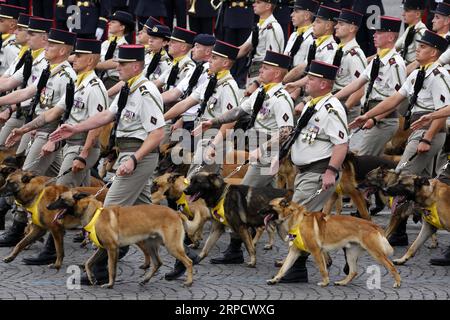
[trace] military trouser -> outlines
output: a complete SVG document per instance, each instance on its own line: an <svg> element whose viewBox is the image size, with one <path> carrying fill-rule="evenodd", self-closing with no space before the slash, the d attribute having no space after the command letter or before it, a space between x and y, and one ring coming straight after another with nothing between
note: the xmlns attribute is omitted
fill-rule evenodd
<svg viewBox="0 0 450 320"><path fill-rule="evenodd" d="M104 206L116 205L125 206L130 206L140 204L151 204L151 186L152 180L151 178L158 163L158 158L159 154L156 152L152 152L145 156L138 164L132 174L127 176L117 176L109 189L104 202ZM114 168L116 171L120 164L129 159L129 157L135 152L120 152Z"/></svg>
<svg viewBox="0 0 450 320"><path fill-rule="evenodd" d="M433 167L435 158L441 150L444 144L446 136L445 132L440 132L436 134L433 138L431 142L431 147L428 152L419 154L410 161L407 161L417 152L417 148L419 141L423 136L427 130L421 129L423 130L417 130L412 133L408 139L406 147L401 159L397 167L397 170L401 168L402 172L423 176L432 177L433 175ZM407 163L403 165L406 161Z"/></svg>
<svg viewBox="0 0 450 320"><path fill-rule="evenodd" d="M12 130L16 128L20 128L24 123L24 119L19 119L12 117L5 123L5 124L1 130L0 133L0 146L4 146L6 140L12 131ZM25 152L31 139L31 137L30 133L27 133L22 136L19 145L16 151L16 154L20 154Z"/></svg>
<svg viewBox="0 0 450 320"><path fill-rule="evenodd" d="M392 139L399 126L399 122L398 118L386 118L378 121L377 125L367 130L363 131L362 139L359 150L358 155L363 155L382 156L385 145Z"/></svg>
<svg viewBox="0 0 450 320"><path fill-rule="evenodd" d="M87 156L86 160L86 165L84 169L76 173L72 172L72 171L65 175L59 178L55 183L70 187L89 186L90 182L90 169L94 166L98 159L100 154L100 150L98 147L94 147L89 150L88 158ZM59 174L61 174L65 171L71 168L75 157L79 156L83 148L83 145L78 145L72 144L68 142L64 147L62 152L63 156L63 162L62 162Z"/></svg>

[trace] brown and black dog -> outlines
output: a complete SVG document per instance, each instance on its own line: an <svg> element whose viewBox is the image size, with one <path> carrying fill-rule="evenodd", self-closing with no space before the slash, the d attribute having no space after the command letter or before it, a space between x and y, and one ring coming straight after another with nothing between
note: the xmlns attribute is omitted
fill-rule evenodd
<svg viewBox="0 0 450 320"><path fill-rule="evenodd" d="M346 248L346 254L350 272L346 278L334 283L338 285L347 285L357 274L357 259L364 250L368 251L370 255L391 272L395 280L394 287L399 287L401 282L400 276L393 264L387 257L393 254L393 249L383 234L383 230L373 222L349 216L330 216L320 212L307 212L305 207L285 198L278 198L271 201L267 213L266 221L274 221L281 237L288 236L293 243L289 248L288 256L278 273L273 279L268 280L268 284L275 284L283 277L303 251L311 252L322 276L322 281L317 284L326 287L329 283L329 278L326 261L324 255L337 249Z"/></svg>
<svg viewBox="0 0 450 320"><path fill-rule="evenodd" d="M399 214L401 218L405 218L412 213L418 211L422 216L422 227L418 236L406 253L399 259L394 260L395 264L401 265L414 256L418 249L423 245L426 240L434 235L438 229L442 229L450 231L450 186L445 183L441 182L437 179L430 179L413 175L401 175L396 184L391 186L387 189L387 193L396 196L404 196L409 200L414 202L414 210L404 211ZM395 223L391 221L390 224Z"/></svg>
<svg viewBox="0 0 450 320"><path fill-rule="evenodd" d="M72 190L64 193L55 201L47 207L53 210L61 209L58 215L59 221L68 228L73 228L81 226L85 227L89 224L93 223L98 241L104 249L100 248L91 256L85 264L85 269L91 284L97 283L91 269L98 260L103 258L106 249L108 257L109 282L101 287L112 288L115 281L118 256L118 248L136 243L145 254L145 264L140 268L148 268L151 260L153 267L140 284L146 284L162 265L158 252L160 245L164 245L169 253L184 264L187 270L187 278L184 284L189 287L192 283L193 274L192 261L186 254L183 245L185 228L189 228L177 212L167 207L158 205L116 206L102 208L102 203L86 193L78 193ZM96 221L92 221L97 212Z"/></svg>
<svg viewBox="0 0 450 320"><path fill-rule="evenodd" d="M32 216L32 220L30 230L22 240L15 246L10 254L2 260L7 263L14 260L20 252L24 250L29 245L44 236L47 231L50 231L54 239L57 256L55 263L49 266L58 270L61 267L64 256L64 250L63 239L65 226L57 222L57 212L53 211L47 209L47 205L57 199L61 193L69 190L71 188L60 185L46 185L50 178L42 176L35 176L29 172L18 170L9 175L4 186L0 190L3 195L13 196L22 206L36 212ZM92 187L78 187L76 192L86 192L94 195L100 188ZM106 196L107 188L97 196L102 202Z"/></svg>
<svg viewBox="0 0 450 320"><path fill-rule="evenodd" d="M249 229L250 228L264 227L264 216L258 214L258 211L276 197L285 196L290 193L288 190L265 187L257 188L244 185L232 185L225 183L222 177L216 174L202 172L193 176L188 187L185 190L185 194L191 196L191 200L194 201L200 198L204 199L206 204L211 210L214 219L211 232L199 256L202 259L206 257L212 247L225 230L226 225L235 232L239 234L245 245L250 257L248 266L255 267L256 263L256 252Z"/></svg>

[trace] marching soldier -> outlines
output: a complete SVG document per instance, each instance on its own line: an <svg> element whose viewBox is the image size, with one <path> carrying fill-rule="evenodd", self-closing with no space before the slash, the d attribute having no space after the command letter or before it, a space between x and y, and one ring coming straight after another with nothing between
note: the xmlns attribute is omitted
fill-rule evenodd
<svg viewBox="0 0 450 320"><path fill-rule="evenodd" d="M300 173L295 177L295 183L293 201L305 205L308 211L320 211L329 196L334 192L341 166L346 156L348 148L348 142L347 121L344 106L331 94L334 80L338 71L338 67L319 61L313 61L310 67L305 88L306 94L313 98L305 106L298 122L294 129L291 145L291 160L298 168ZM280 282L307 282L308 278L306 266L306 255L301 255L295 262Z"/></svg>
<svg viewBox="0 0 450 320"><path fill-rule="evenodd" d="M171 34L170 30L167 26L159 25L154 25L151 29L147 29L148 41L148 53L146 54L145 69L145 73L147 78L152 81L156 80L165 72L170 69L172 63L168 54L165 49L170 39Z"/></svg>
<svg viewBox="0 0 450 320"><path fill-rule="evenodd" d="M199 34L213 34L215 27L214 22L217 15L217 9L213 8L210 1L190 0L190 8L188 10L189 23L190 29ZM190 9L193 8L193 10Z"/></svg>
<svg viewBox="0 0 450 320"><path fill-rule="evenodd" d="M101 42L96 40L78 39L75 48L74 69L77 73L77 80L75 84L71 84L71 88L67 87L64 95L55 107L46 111L32 121L20 128L14 129L6 142L7 146L13 146L24 133L38 129L43 125L61 119L61 123L75 124L85 120L102 111L107 109L107 93L105 87L95 73L94 69L100 57ZM90 169L97 162L100 152L97 138L100 133L99 128L88 133L83 132L66 140L66 144L63 149L63 162L59 171L60 176L55 183L71 187L89 186ZM49 235L42 250L35 256L24 258L25 264L40 265L54 263L56 256L56 252L52 235ZM71 169L67 175L63 173Z"/></svg>
<svg viewBox="0 0 450 320"><path fill-rule="evenodd" d="M62 21L62 23L70 27L76 21L69 21L74 18L79 20L80 23L79 28L74 28L70 30L75 32L79 38L95 38L100 41L104 35L104 34L108 21L108 17L111 13L111 0L92 0L88 1L71 1L73 5L78 5L79 11L68 17L68 21ZM59 7L60 0L56 4L56 19L58 19L58 11L61 16L64 16L64 8L66 13L67 11L66 6Z"/></svg>
<svg viewBox="0 0 450 320"><path fill-rule="evenodd" d="M34 97L31 107L26 117L27 121L33 116L37 116L54 107L64 94L68 83L75 81L76 75L67 60L72 51L77 34L57 29L51 29L48 38L48 44L45 51L45 57L48 62L47 66L41 73L40 77L34 81L32 85L20 90L15 91L5 96L0 98L0 105L8 104L12 114L16 110L16 104ZM36 132L23 166L23 170L33 171L40 175L57 175L61 164L61 154L56 145L48 140L49 133L57 127L59 121L46 122L44 121ZM13 225L0 239L0 246L8 246L15 245L23 234L23 229L27 223L27 214L21 209L17 209ZM33 33L46 33L51 26L52 20L30 18L29 31ZM37 36L32 34L30 40L30 47L33 42Z"/></svg>
<svg viewBox="0 0 450 320"><path fill-rule="evenodd" d="M134 21L133 17L130 13L122 11L116 11L113 15L109 17L110 20L108 24L109 39L102 43L101 61L95 69L101 72L100 77L104 83L106 88L108 89L115 85L119 81L118 77L118 73L116 69L117 63L113 60L117 58L119 46L127 43L124 36L134 30Z"/></svg>
<svg viewBox="0 0 450 320"><path fill-rule="evenodd" d="M20 48L16 41L15 31L17 28L17 21L20 13L25 13L26 9L22 7L12 6L13 5L0 4L0 32L1 36L0 51L0 74L2 76L19 54Z"/></svg>
<svg viewBox="0 0 450 320"><path fill-rule="evenodd" d="M405 116L406 130L411 121L415 121L425 114L438 110L449 104L450 100L450 77L446 69L441 66L438 60L439 56L448 48L448 41L432 31L426 30L424 36L418 40L417 49L417 60L420 64L420 68L411 73L398 91L386 99L374 108L351 123L350 127L357 127L370 128L399 105L404 99L409 99L409 105ZM429 126L411 133L397 169L416 175L432 177L434 158L442 149L445 139L445 118L433 120ZM408 245L408 240L406 233L406 219L388 241L393 245Z"/></svg>
<svg viewBox="0 0 450 320"><path fill-rule="evenodd" d="M291 57L271 51L267 51L258 79L263 85L250 96L241 106L234 108L219 116L201 123L196 131L207 130L213 126L218 126L228 123L232 123L247 114L251 115L250 123L247 128L250 142L256 138L256 145L252 143L251 148L267 148L262 144L272 137L279 137L279 143L283 143L292 131L293 123L293 102L281 82L287 72L291 62ZM275 174L270 174L271 159L265 154L266 150L249 150L263 154L256 163L251 162L241 184L257 187L275 186ZM237 233L232 233L229 246L222 257L210 259L212 264L244 263L243 254L241 247L242 241ZM214 146L221 143L222 136L218 135L209 146L206 152L208 158L214 157Z"/></svg>
<svg viewBox="0 0 450 320"><path fill-rule="evenodd" d="M16 36L16 40L22 44L22 48L17 58L0 80L0 91L4 92L18 88L24 88L32 85L35 80L39 78L42 72L48 64L46 59L44 50L48 43L47 39L50 28L52 24L51 20L32 18L28 15L20 14L18 21L18 27ZM0 121L6 122L0 133L0 146L3 146L12 129L20 127L24 124L25 116L29 112L31 100L28 100L21 103L14 113L12 108L7 108L4 112L0 113ZM26 134L22 139L20 144L17 149L16 153L20 154L24 152L30 140L30 135ZM28 28L30 23L31 29Z"/></svg>
<svg viewBox="0 0 450 320"><path fill-rule="evenodd" d="M432 21L432 30L448 40L450 45L450 4L444 3L439 3L434 12L434 17Z"/></svg>
<svg viewBox="0 0 450 320"><path fill-rule="evenodd" d="M241 45L239 50L238 59L248 55L249 68L247 84L251 82L258 76L258 73L264 59L265 53L268 50L282 53L284 48L284 36L282 28L273 15L273 13L277 0L255 0L253 7L254 13L259 16L259 22L254 26L251 34L244 44Z"/></svg>
<svg viewBox="0 0 450 320"><path fill-rule="evenodd" d="M362 14L346 9L342 9L341 13L338 19L337 18L338 23L336 26L336 36L341 40L336 53L332 64L340 68L339 69L333 90L334 94L335 93L359 78L363 73L367 66L366 57L364 53L361 49L355 38L363 18ZM361 113L360 101L364 93L364 89L360 89L357 93L351 96L345 101L341 101L349 112L347 116L350 122Z"/></svg>
<svg viewBox="0 0 450 320"><path fill-rule="evenodd" d="M145 48L141 45L120 45L117 61L120 79L126 82L119 95L114 100L109 109L104 110L84 121L74 124L64 124L51 135L51 140L55 142L75 136L83 132L101 127L115 120L111 136L119 150L118 160L116 164L116 175L104 201L104 207L113 205L126 206L145 203L151 203L150 194L152 174L157 165L159 153L158 147L164 136L164 120L162 112L162 98L156 86L145 77L144 70ZM96 264L93 271L97 282L105 284L108 280L107 262L106 258ZM90 284L86 276L81 279L81 284ZM122 254L126 253L128 247L120 249Z"/></svg>
<svg viewBox="0 0 450 320"><path fill-rule="evenodd" d="M401 26L401 20L396 18L383 16L385 17L380 17L380 27L377 29L374 37L375 45L378 49L378 54L371 62L360 77L339 91L335 96L341 100L345 99L368 83L365 96L365 102L363 108L364 113L373 108L387 98L393 95L400 89L406 78L406 66L400 54L396 52L394 47L397 36ZM369 155L380 156L384 149L385 144L390 140L398 128L398 113L394 110L381 121L377 121L370 129L364 131L362 137L362 142L359 149L359 155Z"/></svg>
<svg viewBox="0 0 450 320"><path fill-rule="evenodd" d="M287 43L284 53L290 56L292 60L291 63L293 68L306 60L309 48L310 41L313 42L313 30L312 25L314 18L319 6L318 2L307 0L296 0L293 11L291 15L293 25L297 28L296 31L291 34Z"/></svg>
<svg viewBox="0 0 450 320"><path fill-rule="evenodd" d="M425 8L425 2L422 0L405 0L403 7L404 10L402 15L405 23L409 26L402 35L398 39L395 45L396 50L400 53L406 64L407 65L416 60L415 57L416 46L417 40L419 40L427 29L426 25L421 21L422 15Z"/></svg>

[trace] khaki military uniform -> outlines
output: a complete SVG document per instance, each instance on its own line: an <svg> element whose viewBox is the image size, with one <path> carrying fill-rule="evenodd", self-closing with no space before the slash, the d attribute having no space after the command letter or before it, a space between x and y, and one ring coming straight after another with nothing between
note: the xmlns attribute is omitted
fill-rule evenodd
<svg viewBox="0 0 450 320"><path fill-rule="evenodd" d="M168 70L170 70L172 64L169 56L165 50L162 50L161 58L160 59L159 63L154 72L150 75L149 80L153 81L159 79L159 78L162 74ZM149 52L145 55L145 62L144 73L146 73L146 71L155 53Z"/></svg>
<svg viewBox="0 0 450 320"><path fill-rule="evenodd" d="M16 38L14 34L8 34L2 35L3 40L0 52L0 75L4 75L5 73L18 56L20 50L20 46L16 42Z"/></svg>
<svg viewBox="0 0 450 320"><path fill-rule="evenodd" d="M400 55L392 48L381 60L380 69L379 74L374 84L373 89L369 97L369 108L371 109L384 100L397 92L406 79L406 67L404 62ZM398 128L398 115L395 110L391 115L379 121L376 126L368 130L364 130L361 145L359 151L359 155L369 155L380 156L382 153L386 144L394 135ZM370 76L373 60L362 74L370 82Z"/></svg>
<svg viewBox="0 0 450 320"><path fill-rule="evenodd" d="M421 91L419 92L417 100L411 111L412 115L412 121L417 120L422 115L436 111L450 104L450 77L446 69L441 66L439 62L436 62L426 69L426 77ZM414 159L406 164L401 170L413 174L431 177L434 157L439 153L442 148L445 141L445 129L435 135L431 142L431 148L428 152L417 155ZM408 139L407 145L397 168L409 159L416 152L419 141L425 133L428 128L423 128L412 133ZM408 77L399 91L400 94L407 98L412 98L414 91L414 86L417 76L418 70L414 70Z"/></svg>
<svg viewBox="0 0 450 320"><path fill-rule="evenodd" d="M205 111L202 116L201 121L211 120L238 106L240 101L239 90L236 82L230 73L226 72L223 77L219 76L215 91L208 101ZM203 133L203 136L195 139L201 139L201 141L195 140L196 150L194 157L194 161L189 170L188 175L196 171L205 158L203 153L218 131L219 127L214 127ZM205 166L201 168L201 171L220 173L223 164L219 161L215 161L211 163L209 161ZM190 97L202 102L209 79L201 86L194 90ZM225 143L221 146L216 146L216 159L220 160L224 159L227 149Z"/></svg>
<svg viewBox="0 0 450 320"><path fill-rule="evenodd" d="M260 138L265 135L267 141L283 127L293 127L293 112L294 104L289 94L284 89L283 85L280 83L274 86L267 91L264 103L256 118L255 125L248 133L250 138L251 136ZM241 184L257 187L275 186L275 181L274 176L269 174L270 164L271 158L264 154L262 161L250 165ZM241 108L247 113L252 114L255 101L259 91L258 89L242 104ZM258 141L258 145L250 146L250 152L255 147L259 147L262 141ZM254 140L251 137L250 141Z"/></svg>
<svg viewBox="0 0 450 320"><path fill-rule="evenodd" d="M321 61L332 65L337 48L338 50L338 45L331 34L324 41L320 43L319 39L315 39L317 48L316 49L315 60ZM308 63L307 59L308 53L307 51L304 63ZM312 42L309 44L312 45ZM308 46L308 50L309 52L309 48Z"/></svg>
<svg viewBox="0 0 450 320"><path fill-rule="evenodd" d="M314 41L313 34L313 30L311 25L304 32L300 32L300 34L298 29L297 32L293 32L289 38L284 51L284 55L291 55L291 50L296 40L299 36L303 36L303 41L299 49L296 54L293 58L292 66L294 67L304 62L307 58L308 53L310 44Z"/></svg>
<svg viewBox="0 0 450 320"><path fill-rule="evenodd" d="M348 143L347 120L344 108L338 99L329 94L319 101L315 106L316 111L293 145L291 151L291 158L293 163L299 168L300 172L295 179L293 201L305 205L311 211L320 211L328 197L334 192L335 188L331 188L326 191L322 191L318 196L311 198L322 186L322 176L326 170L330 160L334 146L346 143ZM311 101L304 107L303 114L311 103Z"/></svg>
<svg viewBox="0 0 450 320"><path fill-rule="evenodd" d="M119 81L119 75L118 71L114 68L115 69L110 69L105 71L103 79L105 85L108 89L113 86L113 85ZM103 62L105 61L105 56L108 50L110 43L116 37L111 35L110 39L104 41L101 46L100 61ZM113 58L111 59L117 59L118 56L119 46L123 45L128 44L124 36L121 37L117 37L117 44L113 54Z"/></svg>
<svg viewBox="0 0 450 320"><path fill-rule="evenodd" d="M74 102L69 117L65 123L74 125L94 116L99 112L105 111L108 107L107 91L104 85L96 75L94 71L89 71L83 80L75 87ZM56 183L72 187L76 187L82 185L89 186L90 169L94 166L98 159L100 154L100 149L98 143L89 150L88 156L86 159L86 168L76 173L71 172L59 178ZM72 167L73 162L75 157L79 156L87 139L88 132L81 132L67 139L62 153L63 159L60 170L60 174ZM66 110L65 100L66 96L64 95L56 107Z"/></svg>
<svg viewBox="0 0 450 320"><path fill-rule="evenodd" d="M162 108L163 104L162 98L156 86L146 78L144 72L134 82L130 87L130 91L126 106L122 112L117 129L116 142L120 152L116 164L114 168L117 169L121 163L128 160L130 155L134 154L141 146L143 141L147 138L149 133L164 126L164 120ZM154 150L139 161L137 166L130 176L117 176L110 188L104 202L104 206L113 205L132 205L142 203L151 203L151 177L157 165L159 155L158 150ZM109 108L112 113L117 113L119 96L118 94Z"/></svg>
<svg viewBox="0 0 450 320"><path fill-rule="evenodd" d="M414 27L416 32L415 33L414 38L411 44L409 45L407 55L406 53L405 61L406 65L407 65L416 60L416 56L417 40L420 40L424 34L427 29L426 25L422 22L420 21L414 26L409 26L404 32L398 39L395 44L395 47L398 52L402 52L404 49L405 40L409 30L412 27Z"/></svg>

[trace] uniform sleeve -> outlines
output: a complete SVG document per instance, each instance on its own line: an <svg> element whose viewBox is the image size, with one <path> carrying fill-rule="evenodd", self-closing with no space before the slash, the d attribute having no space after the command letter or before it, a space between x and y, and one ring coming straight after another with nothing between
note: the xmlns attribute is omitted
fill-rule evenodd
<svg viewBox="0 0 450 320"><path fill-rule="evenodd" d="M349 65L350 69L351 81L356 81L354 80L359 79L364 72L367 66L366 59L366 58L362 52L356 52L356 54L352 57L352 61Z"/></svg>
<svg viewBox="0 0 450 320"><path fill-rule="evenodd" d="M246 113L251 114L252 114L252 111L255 100L258 93L259 89L257 89L246 99L243 102L240 106Z"/></svg>
<svg viewBox="0 0 450 320"><path fill-rule="evenodd" d="M111 112L114 114L116 114L118 110L118 104L119 94L117 94L113 100L110 105L109 110Z"/></svg>
<svg viewBox="0 0 450 320"><path fill-rule="evenodd" d="M413 94L413 86L414 80L417 76L418 71L416 70L411 73L398 91L402 96L407 97L408 97Z"/></svg>
<svg viewBox="0 0 450 320"><path fill-rule="evenodd" d="M231 85L225 85L224 88L223 93L221 96L221 102L222 110L221 108L222 114L231 109L238 106L239 104L238 93L236 92L235 91Z"/></svg>
<svg viewBox="0 0 450 320"><path fill-rule="evenodd" d="M16 80L22 83L24 79L23 74L24 66L22 66L18 71L13 74L12 75L11 77L15 80Z"/></svg>
<svg viewBox="0 0 450 320"><path fill-rule="evenodd" d="M183 94L186 91L189 85L189 81L192 75L192 72L191 74L185 77L176 85L176 89L180 90Z"/></svg>
<svg viewBox="0 0 450 320"><path fill-rule="evenodd" d="M93 86L88 95L87 100L88 116L91 117L98 113L103 111L107 109L108 107L108 103L107 92L103 92L103 91L99 85L94 85L96 86Z"/></svg>
<svg viewBox="0 0 450 320"><path fill-rule="evenodd" d="M347 120L345 112L343 108L335 105L334 108L330 103L324 107L328 109L329 115L326 119L327 119L326 123L324 127L324 133L329 136L332 144L337 145L347 143L348 141Z"/></svg>
<svg viewBox="0 0 450 320"><path fill-rule="evenodd" d="M271 29L267 30L268 34L268 38L269 48L272 51L274 51L279 53L283 53L284 47L284 34L282 29L279 23L273 23Z"/></svg>
<svg viewBox="0 0 450 320"><path fill-rule="evenodd" d="M277 103L274 109L274 112L278 128L279 128L287 126L293 126L294 122L293 121L293 103L291 98L283 94L282 96L281 94L277 100Z"/></svg>
<svg viewBox="0 0 450 320"><path fill-rule="evenodd" d="M367 80L365 81L370 81L370 75L373 63L373 59L369 64L364 70L362 76L363 77Z"/></svg>
<svg viewBox="0 0 450 320"><path fill-rule="evenodd" d="M149 133L159 128L164 127L165 123L163 114L155 100L161 105L163 104L162 98L159 93L146 91L142 93L142 99L140 111L140 117L143 126L145 130Z"/></svg>
<svg viewBox="0 0 450 320"><path fill-rule="evenodd" d="M204 96L208 82L210 80L206 81L201 85L194 89L190 96L192 98L199 102L201 102Z"/></svg>
<svg viewBox="0 0 450 320"><path fill-rule="evenodd" d="M171 68L167 68L161 75L158 79L160 81L165 85L167 82L170 72Z"/></svg>
<svg viewBox="0 0 450 320"><path fill-rule="evenodd" d="M446 70L442 70L444 71L434 77L431 88L434 105L436 111L450 104L450 77Z"/></svg>
<svg viewBox="0 0 450 320"><path fill-rule="evenodd" d="M394 80L395 78L394 85L395 89L398 91L402 85L406 80L407 76L406 66L403 60L397 58L396 61L397 62L393 67L394 72L393 77Z"/></svg>
<svg viewBox="0 0 450 320"><path fill-rule="evenodd" d="M8 46L7 50L5 50L5 66L8 70L9 69L11 65L17 57L20 50L19 48L13 45L9 46Z"/></svg>
<svg viewBox="0 0 450 320"><path fill-rule="evenodd" d="M440 56L439 60L443 65L450 64L450 47Z"/></svg>

